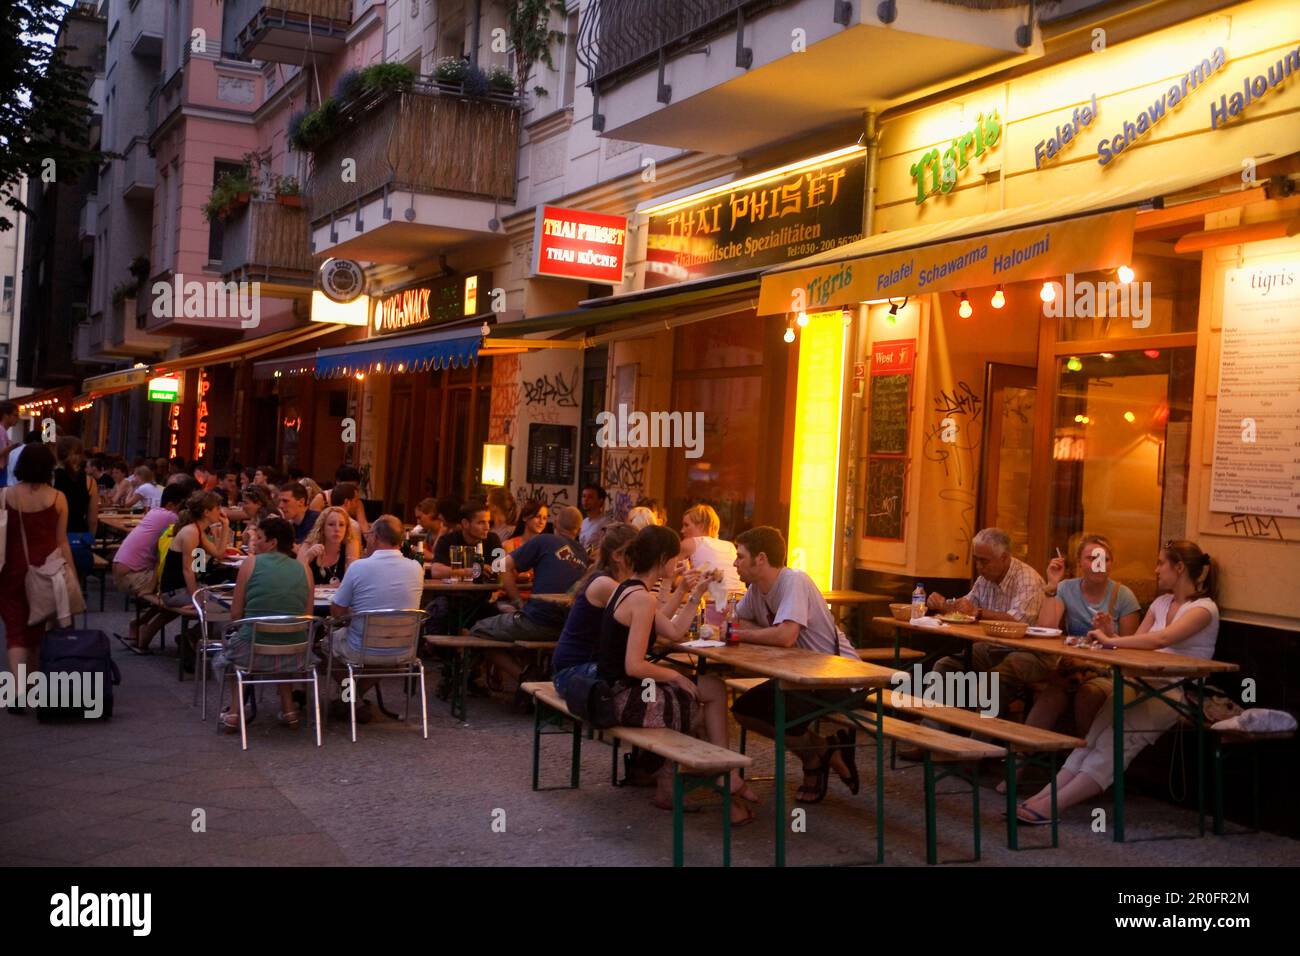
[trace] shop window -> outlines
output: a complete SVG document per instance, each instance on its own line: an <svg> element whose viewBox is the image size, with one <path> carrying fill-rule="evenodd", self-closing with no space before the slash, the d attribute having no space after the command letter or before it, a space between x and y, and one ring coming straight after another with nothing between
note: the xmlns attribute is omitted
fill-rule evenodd
<svg viewBox="0 0 1300 956"><path fill-rule="evenodd" d="M0 343L0 381L9 378L9 343Z"/></svg>
<svg viewBox="0 0 1300 956"><path fill-rule="evenodd" d="M1116 270L1074 275L1071 282L1063 277L1057 279L1063 293L1060 302L1049 308L1059 308L1058 335L1060 341L1083 341L1124 338L1196 331L1200 281L1199 257L1186 261L1149 255L1135 255L1132 265L1134 272L1133 282L1126 284L1121 282Z"/></svg>
<svg viewBox="0 0 1300 956"><path fill-rule="evenodd" d="M1145 605L1155 597L1153 567L1161 541L1185 536L1187 481L1195 364L1195 348L1139 350L1063 357L1058 360L1052 452L1052 498L1049 554L1057 548L1070 559L1080 533L1100 533L1109 537L1115 548L1113 576L1131 587Z"/></svg>

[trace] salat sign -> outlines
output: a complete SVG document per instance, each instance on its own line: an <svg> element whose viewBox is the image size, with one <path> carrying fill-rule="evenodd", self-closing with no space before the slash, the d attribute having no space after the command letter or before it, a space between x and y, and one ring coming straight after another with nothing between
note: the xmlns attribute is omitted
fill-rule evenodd
<svg viewBox="0 0 1300 956"><path fill-rule="evenodd" d="M624 217L544 205L537 209L534 235L532 269L534 275L573 279L596 283L617 285L623 282L628 220Z"/></svg>

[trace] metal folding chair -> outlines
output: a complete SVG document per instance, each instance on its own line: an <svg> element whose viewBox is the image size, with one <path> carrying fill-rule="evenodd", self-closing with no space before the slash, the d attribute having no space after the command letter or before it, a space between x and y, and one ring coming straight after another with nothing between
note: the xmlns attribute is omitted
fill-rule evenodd
<svg viewBox="0 0 1300 956"><path fill-rule="evenodd" d="M418 609L384 609L372 611L356 612L345 618L333 619L334 623L361 621L361 649L343 655L351 691L350 697L351 742L356 742L356 713L358 680L364 678L403 677L407 679L407 702L405 720L410 716L409 680L419 677L423 737L428 740L427 699L424 667L418 656L419 641L429 613ZM329 671L333 674L334 660L334 641L332 637L329 643ZM346 630L341 639L346 642Z"/></svg>
<svg viewBox="0 0 1300 956"><path fill-rule="evenodd" d="M317 747L321 746L322 740L318 673L310 658L316 635L324 623L320 618L301 615L273 615L258 617L248 617L230 622L224 630L227 641L247 625L251 627L247 663L233 665L238 703L242 749L247 750L247 740L244 691L246 687L267 684L312 684L313 691ZM278 670L266 661L274 660L276 664L285 659L299 666ZM221 708L226 682L223 678L219 683L218 714Z"/></svg>
<svg viewBox="0 0 1300 956"><path fill-rule="evenodd" d="M200 587L193 596L192 600L197 612L199 625L195 649L196 678L194 704L202 700L201 719L206 721L207 691L206 687L210 656L219 652L224 644L219 634L215 636L211 633L209 625L230 623L230 608L235 588L233 584Z"/></svg>

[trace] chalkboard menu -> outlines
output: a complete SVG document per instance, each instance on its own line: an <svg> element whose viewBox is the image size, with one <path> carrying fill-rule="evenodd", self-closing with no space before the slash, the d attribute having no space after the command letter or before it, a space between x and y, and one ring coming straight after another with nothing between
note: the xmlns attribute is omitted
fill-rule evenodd
<svg viewBox="0 0 1300 956"><path fill-rule="evenodd" d="M534 423L529 426L529 437L527 463L527 482L539 484L570 485L575 481L575 450L577 427L571 426Z"/></svg>
<svg viewBox="0 0 1300 956"><path fill-rule="evenodd" d="M904 455L907 451L907 435L910 398L910 374L892 374L873 376L870 383L868 434L868 454L873 455Z"/></svg>
<svg viewBox="0 0 1300 956"><path fill-rule="evenodd" d="M865 537L901 540L903 536L903 508L906 459L900 457L892 458L869 458L867 474L867 511Z"/></svg>

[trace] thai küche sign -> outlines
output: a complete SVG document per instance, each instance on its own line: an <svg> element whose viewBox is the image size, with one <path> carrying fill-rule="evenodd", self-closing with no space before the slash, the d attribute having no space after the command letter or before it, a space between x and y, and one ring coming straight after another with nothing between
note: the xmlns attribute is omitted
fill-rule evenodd
<svg viewBox="0 0 1300 956"><path fill-rule="evenodd" d="M770 314L827 309L869 301L980 287L1113 268L1130 261L1135 212L1127 210L1060 221L968 239L960 239L912 249L878 254L764 275L761 282L758 314Z"/></svg>
<svg viewBox="0 0 1300 956"><path fill-rule="evenodd" d="M937 146L922 154L909 170L917 189L916 205L920 205L928 198L939 193L949 193L955 186L959 176L967 170L972 152L977 159L998 143L1001 136L1001 125L997 109L978 115L973 127L952 140L950 146L941 152Z"/></svg>
<svg viewBox="0 0 1300 956"><path fill-rule="evenodd" d="M534 233L532 271L534 275L581 280L593 283L617 285L623 282L627 235L626 217L544 205L537 209Z"/></svg>
<svg viewBox="0 0 1300 956"><path fill-rule="evenodd" d="M676 202L648 215L647 286L678 282L789 261L832 249L861 237L866 152L857 152L821 163L751 177L731 189L711 189Z"/></svg>
<svg viewBox="0 0 1300 956"><path fill-rule="evenodd" d="M491 287L490 276L482 272L464 276L449 276L427 285L413 287L372 299L371 328L373 336L408 331L427 326L435 326L463 318L478 309L479 290Z"/></svg>

